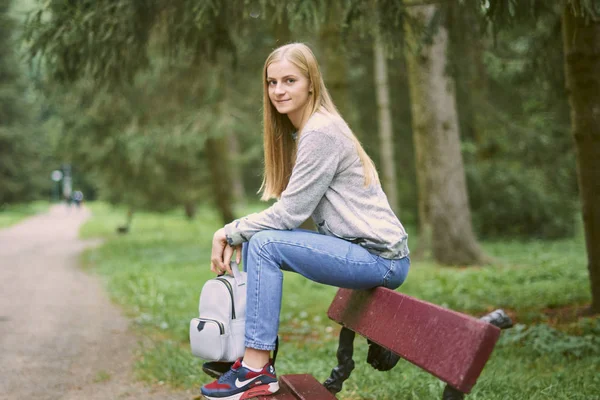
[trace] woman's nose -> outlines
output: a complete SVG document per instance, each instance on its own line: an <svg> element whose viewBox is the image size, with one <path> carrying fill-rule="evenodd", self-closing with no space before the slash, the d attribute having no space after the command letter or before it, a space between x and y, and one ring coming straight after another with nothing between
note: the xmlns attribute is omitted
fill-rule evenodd
<svg viewBox="0 0 600 400"><path fill-rule="evenodd" d="M280 95L285 93L281 84L279 83L277 83L275 87L274 92L276 95Z"/></svg>

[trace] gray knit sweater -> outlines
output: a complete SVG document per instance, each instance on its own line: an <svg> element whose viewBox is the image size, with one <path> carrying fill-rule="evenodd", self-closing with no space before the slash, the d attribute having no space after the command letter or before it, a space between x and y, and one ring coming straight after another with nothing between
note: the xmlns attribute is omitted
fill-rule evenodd
<svg viewBox="0 0 600 400"><path fill-rule="evenodd" d="M333 236L358 244L374 254L391 259L398 259L408 255L407 234L401 223L391 209L379 183L373 183L365 188L363 168L349 129L345 122L340 118L315 114L309 119L298 140L297 156L290 180L279 200L266 210L236 220L225 226L228 243L233 246L249 240L252 235L262 230L287 230L297 228L310 216L321 234Z"/></svg>

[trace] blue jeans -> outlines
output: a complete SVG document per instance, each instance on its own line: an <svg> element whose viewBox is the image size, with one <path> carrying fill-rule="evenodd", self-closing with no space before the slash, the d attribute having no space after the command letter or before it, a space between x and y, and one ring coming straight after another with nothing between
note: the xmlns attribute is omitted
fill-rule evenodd
<svg viewBox="0 0 600 400"><path fill-rule="evenodd" d="M262 350L274 350L278 330L282 296L283 275L282 270L296 272L315 282L343 288L356 289L368 289L379 286L395 289L403 283L408 273L410 262L409 257L395 260L386 259L370 253L359 245L334 237L323 235L316 232L297 229L298 230L267 230L256 233L248 243L244 243L242 257L247 276L247 293L245 339L245 347Z"/></svg>

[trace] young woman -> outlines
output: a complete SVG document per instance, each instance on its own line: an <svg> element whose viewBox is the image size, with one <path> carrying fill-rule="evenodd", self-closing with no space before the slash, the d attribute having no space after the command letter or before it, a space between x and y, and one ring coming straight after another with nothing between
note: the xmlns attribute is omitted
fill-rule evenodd
<svg viewBox="0 0 600 400"><path fill-rule="evenodd" d="M295 272L319 283L353 289L365 289L381 286L395 289L405 281L410 265L407 235L402 225L391 209L379 181L375 166L335 107L323 81L315 56L305 44L293 43L278 48L269 55L264 66L264 146L265 168L262 192L262 200L274 198L279 200L266 210L234 221L214 233L210 269L216 273L230 272L229 263L234 253L239 263L242 251L247 274L247 300L244 356L217 380L202 387L202 394L209 399L241 400L275 393L279 388L269 353L275 349L278 330L282 293L283 270ZM319 233L296 229L311 216L318 228Z"/></svg>

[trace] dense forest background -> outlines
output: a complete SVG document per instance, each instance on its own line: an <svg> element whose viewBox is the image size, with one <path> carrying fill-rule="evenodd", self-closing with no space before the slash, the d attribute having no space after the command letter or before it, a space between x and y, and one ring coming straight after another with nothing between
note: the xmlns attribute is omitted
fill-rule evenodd
<svg viewBox="0 0 600 400"><path fill-rule="evenodd" d="M335 102L377 165L390 201L404 223L419 226L423 253L438 258L440 237L446 237L451 221L465 222L458 234L473 242L447 264L485 262L474 238L552 239L573 236L581 220L576 147L573 139L564 45L570 13L598 29L594 14L600 7L593 2L486 1L365 1L351 0L278 2L274 1L129 1L0 1L0 205L52 197L57 184L49 178L52 170L70 168L73 188L84 191L87 199L98 199L129 206L131 213L140 209L164 211L180 207L192 219L199 204L210 203L219 209L225 223L236 217L234 205L254 201L262 179L262 68L265 58L275 47L293 41L305 42L314 49Z"/></svg>

